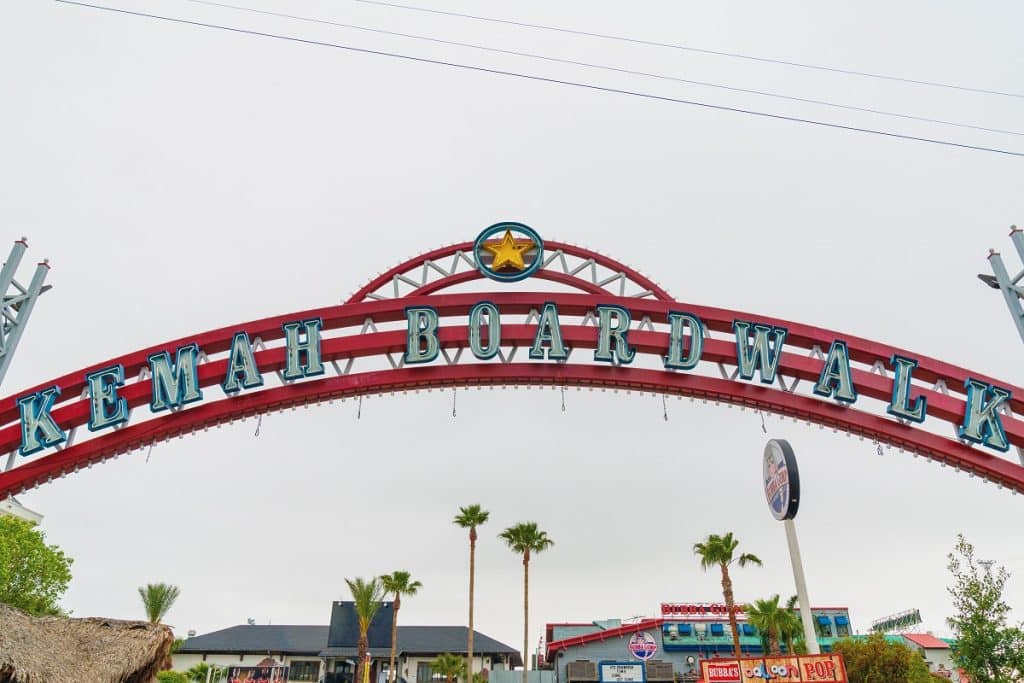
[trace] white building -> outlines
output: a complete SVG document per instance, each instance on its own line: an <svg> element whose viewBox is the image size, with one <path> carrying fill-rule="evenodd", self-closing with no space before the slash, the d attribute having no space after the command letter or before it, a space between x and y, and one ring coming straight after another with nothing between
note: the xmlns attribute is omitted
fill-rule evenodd
<svg viewBox="0 0 1024 683"><path fill-rule="evenodd" d="M257 668L272 666L271 662L288 667L286 680L334 683L353 683L357 654L358 624L352 602L334 602L330 625L240 625L186 639L173 658L173 670L184 671L201 661L225 667ZM398 625L396 666L399 677L407 683L431 683L440 679L430 668L430 661L441 653L466 654L468 630L466 626L408 626ZM391 641L392 603L385 602L373 620L368 634L372 681L383 681L389 664ZM474 672L510 669L522 665L521 654L513 648L474 631Z"/></svg>

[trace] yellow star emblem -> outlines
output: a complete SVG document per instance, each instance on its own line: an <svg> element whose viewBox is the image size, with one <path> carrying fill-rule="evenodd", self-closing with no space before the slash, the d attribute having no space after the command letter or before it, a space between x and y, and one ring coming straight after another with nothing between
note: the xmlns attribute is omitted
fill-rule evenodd
<svg viewBox="0 0 1024 683"><path fill-rule="evenodd" d="M518 271L523 271L527 267L523 257L524 253L531 250L536 246L531 242L517 241L510 230L507 230L499 243L484 243L482 247L493 254L493 260L491 266L491 271L497 271L503 268L508 267Z"/></svg>

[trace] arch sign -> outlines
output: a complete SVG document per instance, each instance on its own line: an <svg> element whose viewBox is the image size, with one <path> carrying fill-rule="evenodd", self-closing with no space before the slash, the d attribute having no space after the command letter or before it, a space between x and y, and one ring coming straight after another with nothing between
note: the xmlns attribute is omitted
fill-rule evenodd
<svg viewBox="0 0 1024 683"><path fill-rule="evenodd" d="M1006 452L1024 453L1024 391L1007 383L901 349L812 326L674 300L661 286L622 263L583 247L544 240L523 223L494 224L472 241L433 250L384 272L340 305L296 312L191 335L96 364L0 400L0 452L9 454L0 478L0 499L132 450L224 423L301 405L365 395L435 388L510 385L617 388L748 407L843 431L935 460L1015 491L1024 491L1024 467Z"/></svg>

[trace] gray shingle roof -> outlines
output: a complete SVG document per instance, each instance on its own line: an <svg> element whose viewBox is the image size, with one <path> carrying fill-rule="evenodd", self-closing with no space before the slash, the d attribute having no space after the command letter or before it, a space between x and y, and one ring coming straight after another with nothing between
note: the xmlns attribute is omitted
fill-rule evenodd
<svg viewBox="0 0 1024 683"><path fill-rule="evenodd" d="M184 641L178 652L189 653L269 653L306 654L317 655L327 643L328 626L298 625L240 625L189 638Z"/></svg>
<svg viewBox="0 0 1024 683"><path fill-rule="evenodd" d="M354 646L328 648L328 626L294 625L240 625L186 639L178 651L182 653L241 653L264 654L270 653L299 654L318 656L346 656L350 649L354 652ZM461 654L466 652L468 629L464 626L398 626L398 653L431 655L446 652ZM474 653L484 655L509 655L514 665L521 665L521 656L515 649L476 631L474 637ZM380 649L381 657L388 651ZM373 654L377 654L378 648L373 648Z"/></svg>

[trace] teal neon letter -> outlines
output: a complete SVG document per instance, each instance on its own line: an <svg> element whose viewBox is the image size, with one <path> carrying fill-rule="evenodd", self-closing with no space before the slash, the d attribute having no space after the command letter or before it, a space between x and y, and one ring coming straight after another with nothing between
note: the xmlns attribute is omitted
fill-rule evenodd
<svg viewBox="0 0 1024 683"><path fill-rule="evenodd" d="M762 383L770 384L774 381L787 332L785 328L760 324L753 324L745 321L735 320L733 324L736 339L739 376L746 380L752 380L756 369L760 374ZM749 331L752 325L755 337L751 343ZM768 336L771 335L771 344Z"/></svg>
<svg viewBox="0 0 1024 683"><path fill-rule="evenodd" d="M282 326L286 339L286 368L283 376L286 381L324 374L325 369L321 362L321 345L320 330L322 326L322 321L319 317L299 322L286 323ZM305 333L305 341L299 342L300 325ZM301 354L305 354L305 363L300 363Z"/></svg>
<svg viewBox="0 0 1024 683"><path fill-rule="evenodd" d="M631 321L631 316L628 310L620 306L612 305L597 305L597 310L599 321L598 343L594 353L594 361L600 361L614 363L617 355L620 364L628 364L635 358L635 350L628 344L627 337ZM614 347L611 345L614 338Z"/></svg>
<svg viewBox="0 0 1024 683"><path fill-rule="evenodd" d="M492 302L485 301L476 304L471 310L469 317L469 343L472 352L477 359L486 360L494 357L499 351L501 339L500 316L498 309ZM482 317L486 312L488 329L487 338L487 347L483 346L482 337Z"/></svg>
<svg viewBox="0 0 1024 683"><path fill-rule="evenodd" d="M175 360L172 366L169 353L164 351L151 355L148 359L152 376L152 396L150 406L152 413L182 406L202 399L202 393L198 382L197 359L199 348L195 342L178 348L175 353Z"/></svg>
<svg viewBox="0 0 1024 683"><path fill-rule="evenodd" d="M439 352L439 344L437 336L438 318L436 310L430 307L413 308L405 308L407 319L407 347L404 359L405 363L425 363L435 360Z"/></svg>
<svg viewBox="0 0 1024 683"><path fill-rule="evenodd" d="M39 392L19 398L17 402L20 410L22 438L19 450L21 455L26 456L65 441L67 437L65 433L55 422L49 413L61 392L60 388L55 385Z"/></svg>
<svg viewBox="0 0 1024 683"><path fill-rule="evenodd" d="M889 361L894 366L894 373L892 397L886 412L896 417L920 423L924 421L927 411L927 397L921 395L913 399L913 407L910 407L910 400L911 382L913 370L918 366L918 361L894 354Z"/></svg>
<svg viewBox="0 0 1024 683"><path fill-rule="evenodd" d="M668 319L670 326L670 333L668 354L664 359L664 367L669 369L688 370L693 369L699 363L702 353L704 337L704 327L702 321L692 314L680 312L669 312ZM684 358L684 331L687 326L690 331L690 343L689 352Z"/></svg>
<svg viewBox="0 0 1024 683"><path fill-rule="evenodd" d="M128 418L128 407L126 398L117 396L117 388L124 385L124 368L120 364L112 367L96 371L86 375L90 400L90 418L87 426L90 431L94 431L126 422Z"/></svg>
<svg viewBox="0 0 1024 683"><path fill-rule="evenodd" d="M222 387L225 393L235 393L241 388L249 389L263 385L263 378L257 367L249 338L247 332L239 332L234 335L229 354L228 367ZM243 378L239 385L239 377L240 373Z"/></svg>
<svg viewBox="0 0 1024 683"><path fill-rule="evenodd" d="M965 382L967 393L966 407L963 424L957 432L961 438L1004 452L1008 450L1009 446L1001 420L996 408L1011 397L1010 391L969 378ZM986 402L986 397L990 391L994 397Z"/></svg>
<svg viewBox="0 0 1024 683"><path fill-rule="evenodd" d="M813 393L827 397L833 397L840 402L851 403L857 401L857 394L852 379L847 346L845 342L836 339L832 344L820 375L813 389Z"/></svg>
<svg viewBox="0 0 1024 683"><path fill-rule="evenodd" d="M568 358L568 350L563 342L557 309L554 303L549 302L544 304L538 323L538 327L533 344L530 349L528 356L532 359L544 359L546 353L549 360L564 360ZM544 348L545 343L551 344L549 349Z"/></svg>

